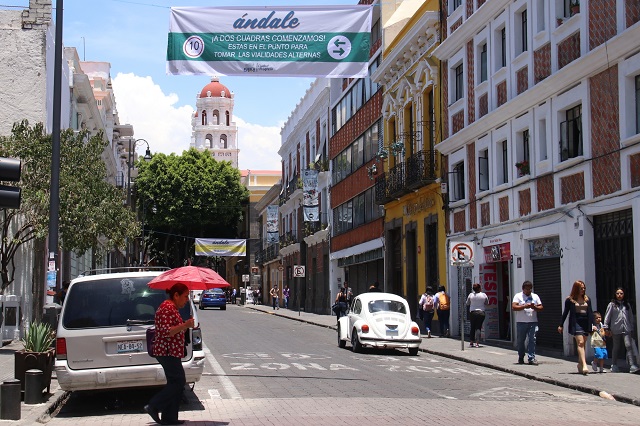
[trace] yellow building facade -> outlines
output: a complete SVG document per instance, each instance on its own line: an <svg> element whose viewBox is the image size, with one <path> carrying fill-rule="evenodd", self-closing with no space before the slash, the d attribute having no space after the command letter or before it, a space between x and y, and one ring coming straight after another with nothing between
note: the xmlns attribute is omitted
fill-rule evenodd
<svg viewBox="0 0 640 426"><path fill-rule="evenodd" d="M412 310L416 309L420 295L430 286L436 291L439 285L446 282L445 218L441 191L442 171L441 156L433 148L441 139L440 118L441 104L438 63L430 54L439 42L439 5L437 1L404 1L393 10L387 8L384 23L384 37L383 60L373 79L383 85L384 142L380 149L376 166L369 174L376 179L376 201L384 206L385 264L385 288L389 291L406 297Z"/></svg>

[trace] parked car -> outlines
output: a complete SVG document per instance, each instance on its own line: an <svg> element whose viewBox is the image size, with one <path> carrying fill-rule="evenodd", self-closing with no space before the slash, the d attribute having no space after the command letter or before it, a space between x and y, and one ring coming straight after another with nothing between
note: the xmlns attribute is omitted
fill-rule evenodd
<svg viewBox="0 0 640 426"><path fill-rule="evenodd" d="M409 306L405 299L395 294L376 292L362 294L354 298L349 312L338 320L338 346L343 349L348 341L350 341L353 352L360 352L364 347L379 348L407 349L411 355L417 355L421 341L419 325L412 321Z"/></svg>
<svg viewBox="0 0 640 426"><path fill-rule="evenodd" d="M55 370L59 386L66 391L91 390L134 387L161 386L166 382L161 364L147 353L146 330L154 324L155 311L166 298L166 291L150 289L146 284L163 271L103 273L76 278L71 283L61 311L57 330ZM188 383L195 383L201 379L205 357L202 347L202 334L198 326L187 331L185 353L182 362ZM179 311L183 319L194 317L196 326L199 322L195 306L190 302Z"/></svg>
<svg viewBox="0 0 640 426"><path fill-rule="evenodd" d="M195 290L191 291L191 297L195 305L200 303L201 295L203 292L203 290Z"/></svg>
<svg viewBox="0 0 640 426"><path fill-rule="evenodd" d="M217 288L205 290L201 296L199 308L202 310L208 307L218 307L222 310L226 310L226 295L223 289Z"/></svg>

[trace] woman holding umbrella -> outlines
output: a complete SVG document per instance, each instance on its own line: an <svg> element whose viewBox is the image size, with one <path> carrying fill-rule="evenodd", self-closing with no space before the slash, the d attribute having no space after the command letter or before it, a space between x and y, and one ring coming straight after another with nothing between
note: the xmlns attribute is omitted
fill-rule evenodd
<svg viewBox="0 0 640 426"><path fill-rule="evenodd" d="M178 419L178 409L186 379L181 360L184 355L185 333L188 329L194 327L194 319L192 318L183 322L179 309L185 306L189 300L189 288L184 283L176 283L166 290L169 297L158 308L155 315L155 324L156 332L153 353L156 358L163 368L167 382L164 388L151 399L144 409L153 419L157 423L165 425L175 425L185 423ZM158 415L162 412L162 418Z"/></svg>

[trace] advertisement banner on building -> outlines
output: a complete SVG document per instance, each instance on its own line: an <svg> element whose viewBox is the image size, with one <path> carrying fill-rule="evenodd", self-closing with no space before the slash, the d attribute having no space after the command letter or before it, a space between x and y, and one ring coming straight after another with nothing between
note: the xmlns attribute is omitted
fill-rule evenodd
<svg viewBox="0 0 640 426"><path fill-rule="evenodd" d="M285 76L343 78L360 78L368 76L372 6L365 5L331 6L291 6L171 7L167 54L167 73L176 75Z"/></svg>
<svg viewBox="0 0 640 426"><path fill-rule="evenodd" d="M278 205L268 205L267 208L267 223L266 227L267 235L267 244L275 244L279 242L278 217Z"/></svg>
<svg viewBox="0 0 640 426"><path fill-rule="evenodd" d="M315 222L319 221L319 207L318 184L318 171L311 169L309 170L302 170L302 174L301 174L303 186L303 199L304 221L307 222Z"/></svg>
<svg viewBox="0 0 640 426"><path fill-rule="evenodd" d="M200 256L224 256L228 257L239 256L246 256L246 239L218 239L196 238L195 245L195 255Z"/></svg>
<svg viewBox="0 0 640 426"><path fill-rule="evenodd" d="M482 291L486 294L489 300L489 305L485 307L485 319L484 326L485 338L490 339L500 339L499 318L498 291L498 281L497 264L495 263L480 264L480 283L482 287Z"/></svg>

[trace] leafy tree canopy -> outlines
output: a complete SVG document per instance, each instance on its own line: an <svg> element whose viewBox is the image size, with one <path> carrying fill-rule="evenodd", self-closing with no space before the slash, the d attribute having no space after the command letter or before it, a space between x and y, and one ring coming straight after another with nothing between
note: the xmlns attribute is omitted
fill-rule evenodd
<svg viewBox="0 0 640 426"><path fill-rule="evenodd" d="M174 155L156 154L150 162L139 161L136 183L138 209L147 230L151 230L153 237L148 242L151 257L159 259L167 266L183 265L184 260L192 256L195 238L237 238L237 226L242 216L242 206L248 200L249 192L240 182L240 173L227 162L216 161L208 151L200 152L192 148L180 156Z"/></svg>
<svg viewBox="0 0 640 426"><path fill-rule="evenodd" d="M123 247L125 239L137 235L140 229L134 215L123 203L123 192L107 181L107 171L102 155L108 144L102 133L92 136L87 131L75 132L69 128L60 133L60 198L59 221L60 247L80 255L92 248L98 249L98 238L106 239L111 247ZM34 239L43 239L48 235L49 217L52 146L52 136L45 133L42 122L32 126L26 121L14 124L11 136L0 136L0 156L20 158L22 162L21 181L16 185L22 188L22 201L19 209L0 211L2 245L0 249L0 261L2 281L2 291L13 281L14 259L17 248Z"/></svg>

